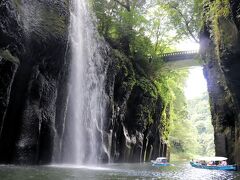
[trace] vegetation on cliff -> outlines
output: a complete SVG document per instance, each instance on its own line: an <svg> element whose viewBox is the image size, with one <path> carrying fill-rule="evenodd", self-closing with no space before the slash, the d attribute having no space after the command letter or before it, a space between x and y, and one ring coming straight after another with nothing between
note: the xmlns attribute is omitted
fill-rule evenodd
<svg viewBox="0 0 240 180"><path fill-rule="evenodd" d="M176 50L173 44L185 38L191 38L198 43L198 33L200 29L201 22L200 20L202 1L196 0L183 0L179 1L175 0L130 1L112 0L98 0L92 2L92 8L95 13L98 21L98 30L102 36L106 39L112 48L117 49L120 53L124 54L133 65L135 74L134 84L138 85L142 90L147 92L151 97L156 99L160 96L163 103L163 110L161 116L161 124L159 127L163 140L167 142L169 138L170 131L176 132L178 128L185 132L189 127L186 121L188 114L186 107L186 101L183 93L184 85L188 72L187 70L175 70L165 69L164 64L161 58L161 54ZM149 125L153 123L151 109L146 106L144 111L149 112L148 121ZM192 132L179 137L184 138L192 136ZM177 150L173 144L173 140L170 138L170 145ZM186 146L187 142L181 142L181 146ZM190 151L190 145L187 149L178 151ZM174 134L177 136L180 134Z"/></svg>
<svg viewBox="0 0 240 180"><path fill-rule="evenodd" d="M211 32L211 36L213 37L216 48L216 53L219 59L221 45L226 46L231 46L232 42L232 41L237 40L232 37L233 33L234 35L237 33L234 33L231 27L231 23L227 18L230 14L230 5L229 0L222 0L210 1L206 0L205 3L205 10L203 14L203 23L205 23L209 25L212 30Z"/></svg>

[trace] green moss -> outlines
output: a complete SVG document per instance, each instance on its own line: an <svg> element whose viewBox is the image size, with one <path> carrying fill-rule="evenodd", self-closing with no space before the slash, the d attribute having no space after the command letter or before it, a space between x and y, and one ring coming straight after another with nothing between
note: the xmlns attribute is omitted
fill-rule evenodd
<svg viewBox="0 0 240 180"><path fill-rule="evenodd" d="M119 69L124 68L125 72L125 75L127 75L128 71L127 67L126 67L130 60L122 53L118 50L114 49L112 51L112 55L113 59L117 62L116 65L117 70L121 70Z"/></svg>
<svg viewBox="0 0 240 180"><path fill-rule="evenodd" d="M157 89L155 85L151 80L147 79L144 77L138 77L137 81L137 85L141 87L144 91L145 93L149 94L155 99L157 99L158 95L158 93Z"/></svg>
<svg viewBox="0 0 240 180"><path fill-rule="evenodd" d="M154 116L157 103L157 100L159 96L157 89L154 84L151 80L147 79L144 77L138 77L137 80L136 85L140 87L144 92L145 95L149 98L150 102L143 104L142 103L141 111L143 112L141 112L144 116L146 124L147 122L146 126L153 124L154 120Z"/></svg>
<svg viewBox="0 0 240 180"><path fill-rule="evenodd" d="M134 69L133 62L118 50L113 50L111 56L111 57L114 61L115 65L114 71L116 69L117 73L121 72L123 77L123 81L120 88L124 88L125 90L129 90L136 86L140 87L143 91L144 95L146 99L141 102L141 104L136 104L138 111L136 115L138 120L144 120L145 124L144 126L146 127L152 125L154 122L156 114L155 110L156 110L157 103L160 97L166 95L161 91L159 90L155 82L142 75L138 74L136 69ZM163 109L160 123L158 127L163 139L166 140L168 139L170 123L170 118L169 120L170 114L170 107L169 103L172 102L172 98L173 97L169 98L167 96L166 101L162 102L164 103L164 109ZM170 92L166 92L167 95ZM166 91L168 91L167 88Z"/></svg>
<svg viewBox="0 0 240 180"><path fill-rule="evenodd" d="M212 29L212 33L216 47L216 52L218 57L220 57L220 51L219 53L221 42L222 36L224 36L223 32L220 25L221 19L226 18L229 16L230 12L230 4L229 0L216 0L214 1L207 1L206 3L209 9L208 10L205 14L205 16L204 18L206 22L211 22ZM228 39L225 35L223 38L225 42L223 43L228 43Z"/></svg>
<svg viewBox="0 0 240 180"><path fill-rule="evenodd" d="M143 112L146 114L147 122L148 125L152 124L154 122L153 117L153 109L155 109L154 105L156 104L154 103L150 104L152 105L146 104L144 105Z"/></svg>
<svg viewBox="0 0 240 180"><path fill-rule="evenodd" d="M167 141L169 136L170 130L171 121L170 118L171 115L169 111L170 109L171 104L169 103L170 104L165 104L162 112L161 121L160 127L159 127L163 140Z"/></svg>
<svg viewBox="0 0 240 180"><path fill-rule="evenodd" d="M149 126L154 122L153 117L153 112L154 114L153 110L155 109L154 105L156 104L154 103L150 104L146 103L141 104L137 105L138 106L137 109L138 109L137 116L139 120L144 120L145 124L145 128L147 126Z"/></svg>
<svg viewBox="0 0 240 180"><path fill-rule="evenodd" d="M43 8L41 12L42 20L41 22L42 24L43 29L48 32L53 33L57 35L63 35L67 32L68 24L68 19L67 21L66 16L62 15L55 9L47 8Z"/></svg>
<svg viewBox="0 0 240 180"><path fill-rule="evenodd" d="M141 88L146 96L147 97L149 98L147 102L142 104L137 104L139 110L137 114L138 119L144 119L146 123L145 126L152 124L154 120L153 118L156 104L158 96L158 92L154 82L147 78L137 74L136 70L134 68L131 60L124 55L124 54L117 50L113 50L111 56L114 61L115 65L115 68L118 74L120 71L123 75L123 81L120 88L124 89L125 90L130 90L135 86L137 86ZM151 101L151 103L148 102Z"/></svg>
<svg viewBox="0 0 240 180"><path fill-rule="evenodd" d="M0 56L5 59L5 60L10 61L14 63L19 64L20 62L18 58L12 55L10 51L8 50L0 50Z"/></svg>
<svg viewBox="0 0 240 180"><path fill-rule="evenodd" d="M123 78L124 80L122 84L123 87L132 89L133 87L136 83L135 72L133 68L133 66L131 60L127 58L124 54L117 50L112 50L112 54L111 55L112 59L114 59L115 66L115 70L118 72L122 72L124 76Z"/></svg>

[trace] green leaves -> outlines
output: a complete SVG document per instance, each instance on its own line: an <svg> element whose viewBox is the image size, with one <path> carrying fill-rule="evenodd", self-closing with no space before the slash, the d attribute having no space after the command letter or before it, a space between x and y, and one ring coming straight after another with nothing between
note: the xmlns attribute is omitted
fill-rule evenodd
<svg viewBox="0 0 240 180"><path fill-rule="evenodd" d="M178 37L183 38L189 37L193 39L195 42L199 42L198 38L198 34L201 28L202 0L159 0L159 1L162 5L162 7L167 13L171 23L173 24L176 30Z"/></svg>
<svg viewBox="0 0 240 180"><path fill-rule="evenodd" d="M222 32L224 32L226 31L221 28L224 28L219 25L225 23L218 23L221 21L225 19L230 13L230 0L217 0L213 1L205 0L205 7L208 9L205 13L203 18L206 24L210 24L212 30L211 35L214 40L216 48L216 53L219 58L220 56L220 46L230 46L231 49L231 44L230 42L236 37L232 38L228 31L227 35ZM227 27L223 27L229 30L231 33L231 29L228 23Z"/></svg>
<svg viewBox="0 0 240 180"><path fill-rule="evenodd" d="M210 109L209 105L207 92L203 94L198 98L191 100L189 100L188 105L189 118L195 126L196 127L198 136L196 136L196 138L200 147L199 147L198 151L197 151L199 155L206 156L213 156L214 154L214 145L213 128L211 124L211 118Z"/></svg>
<svg viewBox="0 0 240 180"><path fill-rule="evenodd" d="M197 135L197 130L188 119L188 115L186 106L186 102L183 91L186 77L187 79L188 71L163 70L164 63L161 58L161 54L173 51L177 49L172 45L186 38L191 38L198 42L198 33L201 27L202 0L151 0L147 1L143 0L92 0L92 6L98 20L98 27L99 31L110 44L113 48L117 49L123 53L133 62L136 74L139 76L144 76L153 81L157 88L157 94L149 88L147 82L140 82L144 89L155 93L151 94L157 97L161 96L164 103L164 112L162 115L162 133L166 141L170 132L170 137L171 146L182 152L194 153L199 148L197 140L191 137ZM188 131L190 128L194 132ZM188 145L192 142L192 146Z"/></svg>

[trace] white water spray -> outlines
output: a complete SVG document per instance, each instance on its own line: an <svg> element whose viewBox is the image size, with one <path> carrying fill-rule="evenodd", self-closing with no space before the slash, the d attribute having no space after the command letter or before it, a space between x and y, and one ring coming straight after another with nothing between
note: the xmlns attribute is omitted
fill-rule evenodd
<svg viewBox="0 0 240 180"><path fill-rule="evenodd" d="M105 92L104 88L105 84L105 75L104 60L99 54L95 36L96 32L93 27L93 25L89 14L86 0L72 0L71 9L70 30L71 52L72 63L71 67L69 113L67 121L67 138L65 138L64 143L63 161L72 164L84 164L89 163L94 164L98 162L104 150L103 134L102 130L105 117Z"/></svg>

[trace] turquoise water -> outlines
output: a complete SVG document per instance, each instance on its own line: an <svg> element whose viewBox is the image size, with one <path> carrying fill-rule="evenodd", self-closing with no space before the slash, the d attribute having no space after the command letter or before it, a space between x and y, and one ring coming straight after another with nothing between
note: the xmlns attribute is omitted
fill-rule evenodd
<svg viewBox="0 0 240 180"><path fill-rule="evenodd" d="M47 166L12 166L0 165L0 180L86 180L90 179L91 180L106 179L110 180L118 179L122 180L127 179L136 179L138 180L147 179L182 180L229 180L233 179L240 180L240 172L234 172L211 170L197 169L192 167L187 163L176 163L175 166L158 168L152 167L150 163L144 163L140 164L109 164L101 166L96 167L78 166L71 166L63 165L59 166L55 165Z"/></svg>

